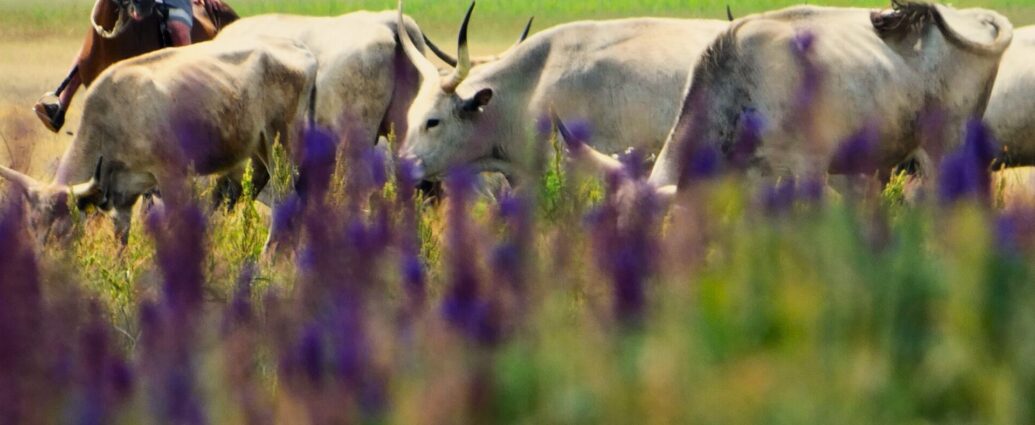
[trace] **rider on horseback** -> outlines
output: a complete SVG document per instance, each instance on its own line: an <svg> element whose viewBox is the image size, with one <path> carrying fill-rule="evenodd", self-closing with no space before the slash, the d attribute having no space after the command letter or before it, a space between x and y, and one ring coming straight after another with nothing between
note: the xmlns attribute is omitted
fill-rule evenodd
<svg viewBox="0 0 1035 425"><path fill-rule="evenodd" d="M191 35L194 19L193 5L204 6L207 11L226 11L230 9L220 0L98 0L102 1L112 1L119 6L119 19L112 30L108 31L94 23L95 31L106 38L116 38L130 25L140 22L158 12L161 19L160 24L163 30L161 35L163 47L188 45L192 43ZM57 96L57 102L46 102L42 100L33 107L34 111L48 129L56 133L64 124L65 112L82 80L75 67L72 72L55 93L49 93L43 97ZM123 19L127 14L132 21ZM97 5L93 13L97 13Z"/></svg>

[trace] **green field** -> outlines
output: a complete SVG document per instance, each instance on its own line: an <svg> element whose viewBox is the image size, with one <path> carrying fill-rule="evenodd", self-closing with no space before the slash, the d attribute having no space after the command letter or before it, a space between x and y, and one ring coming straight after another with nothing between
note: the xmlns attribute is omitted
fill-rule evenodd
<svg viewBox="0 0 1035 425"><path fill-rule="evenodd" d="M598 19L631 16L665 16L724 19L726 4L730 6L737 16L803 3L790 0L701 0L697 1L677 0L572 0L560 1L538 0L484 0L479 2L476 17L472 23L472 33L496 41L500 38L508 39L514 35L529 16L536 16L538 29L565 22L584 19ZM0 34L81 33L83 21L88 15L93 2L85 0L58 0L42 1L0 0ZM244 16L272 12L314 15L333 15L358 10L379 10L395 8L397 2L390 0L229 0L228 3ZM435 36L443 37L455 31L455 27L468 3L466 0L412 0L405 3L406 10ZM1018 26L1035 23L1035 2L1028 0L965 0L950 2L957 7L983 7L995 9L1005 14ZM888 2L867 0L829 0L809 3L836 6L887 7Z"/></svg>

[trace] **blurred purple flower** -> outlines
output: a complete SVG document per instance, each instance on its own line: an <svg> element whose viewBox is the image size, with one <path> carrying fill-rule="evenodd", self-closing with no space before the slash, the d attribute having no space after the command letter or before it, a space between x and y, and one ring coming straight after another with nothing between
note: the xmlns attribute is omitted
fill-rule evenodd
<svg viewBox="0 0 1035 425"><path fill-rule="evenodd" d="M476 255L468 228L467 205L475 177L474 173L466 169L457 169L448 174L446 181L449 204L447 239L449 251L450 284L442 301L442 313L446 320L474 342L490 345L497 341L498 330L494 328L494 322L488 321L494 316L487 310L491 310L480 297L478 273L475 260Z"/></svg>
<svg viewBox="0 0 1035 425"><path fill-rule="evenodd" d="M765 125L764 117L760 113L753 109L748 109L741 113L738 128L737 138L727 155L728 160L731 166L739 170L744 170L751 166L752 162L755 157L757 149L761 144L761 135Z"/></svg>
<svg viewBox="0 0 1035 425"><path fill-rule="evenodd" d="M537 136L543 140L547 140L551 137L554 130L554 124L549 114L542 114L537 118L535 126Z"/></svg>
<svg viewBox="0 0 1035 425"><path fill-rule="evenodd" d="M418 255L407 255L403 257L401 266L404 285L409 298L410 307L407 309L415 313L423 307L426 297L426 286L425 281L424 268Z"/></svg>
<svg viewBox="0 0 1035 425"><path fill-rule="evenodd" d="M944 157L940 168L939 179L939 197L943 205L952 204L962 199L973 198L986 203L990 201L991 193L991 177L990 168L996 153L996 143L987 128L980 120L975 119L968 122L964 145Z"/></svg>
<svg viewBox="0 0 1035 425"><path fill-rule="evenodd" d="M243 266L237 281L234 294L225 314L223 329L225 333L250 323L253 317L252 296L252 282L255 276L257 269L257 265L250 262Z"/></svg>
<svg viewBox="0 0 1035 425"><path fill-rule="evenodd" d="M792 209L797 198L796 185L795 178L787 177L774 184L763 186L761 194L761 204L766 214L772 215L776 215L788 212Z"/></svg>
<svg viewBox="0 0 1035 425"><path fill-rule="evenodd" d="M178 205L167 209L161 218L149 223L156 242L156 252L159 268L164 278L163 294L165 303L171 308L171 312L177 317L176 323L180 323L179 319L189 317L201 304L204 279L203 264L206 253L205 244L206 221L201 211L196 205Z"/></svg>
<svg viewBox="0 0 1035 425"><path fill-rule="evenodd" d="M375 147L367 150L364 156L367 164L371 171L372 184L374 185L374 188L381 188L386 184L388 179L386 167L387 163L385 153L382 149Z"/></svg>
<svg viewBox="0 0 1035 425"><path fill-rule="evenodd" d="M591 140L592 134L592 128L588 121L582 120L575 120L570 122L566 122L567 134L562 138L568 151L573 153L578 151Z"/></svg>
<svg viewBox="0 0 1035 425"><path fill-rule="evenodd" d="M613 305L616 318L624 325L637 326L642 323L646 309L647 280L653 272L657 253L657 243L655 233L660 210L652 186L644 182L638 182L632 185L614 186L609 193L606 202L589 214L586 220L590 228L598 265L608 272L613 288Z"/></svg>
<svg viewBox="0 0 1035 425"><path fill-rule="evenodd" d="M792 40L792 45L794 53L799 56L806 56L811 54L815 41L815 34L809 31L801 31L796 33Z"/></svg>
<svg viewBox="0 0 1035 425"><path fill-rule="evenodd" d="M324 351L321 332L318 326L311 325L306 327L303 333L297 349L299 364L304 375L312 385L317 385L322 378L324 366Z"/></svg>
<svg viewBox="0 0 1035 425"><path fill-rule="evenodd" d="M336 142L332 133L324 129L310 129L303 134L299 175L296 184L296 190L303 202L310 203L314 201L321 202L329 187L330 178L334 171Z"/></svg>
<svg viewBox="0 0 1035 425"><path fill-rule="evenodd" d="M31 417L32 386L39 385L36 364L42 345L40 327L44 324L37 260L26 231L22 194L9 191L0 214L0 238L4 247L0 260L0 342L0 404L0 417L11 423L19 423Z"/></svg>
<svg viewBox="0 0 1035 425"><path fill-rule="evenodd" d="M826 185L822 178L817 177L813 177L803 180L798 188L798 197L803 201L810 204L818 204L822 203L826 187Z"/></svg>
<svg viewBox="0 0 1035 425"><path fill-rule="evenodd" d="M696 150L690 159L687 169L690 180L695 181L707 180L717 176L722 172L722 157L720 151L712 145L705 145Z"/></svg>
<svg viewBox="0 0 1035 425"><path fill-rule="evenodd" d="M842 142L836 150L832 159L830 168L835 172L841 174L855 175L872 173L877 168L876 147L879 135L874 127L867 125Z"/></svg>
<svg viewBox="0 0 1035 425"><path fill-rule="evenodd" d="M199 425L207 423L201 402L195 392L192 368L185 366L170 369L165 380L165 396L163 410L164 423L169 423L189 425Z"/></svg>
<svg viewBox="0 0 1035 425"><path fill-rule="evenodd" d="M289 243L299 233L299 229L303 208L302 200L297 193L291 193L287 197L274 207L273 212L270 229L270 240L271 244L280 244Z"/></svg>
<svg viewBox="0 0 1035 425"><path fill-rule="evenodd" d="M680 124L674 130L672 143L676 143L680 167L679 174L678 187L685 187L696 180L712 178L721 171L722 154L714 155L714 146L718 145L723 141L701 135L711 127L706 109L708 101L702 93L694 93L684 106L685 111L693 111L689 120L680 120Z"/></svg>

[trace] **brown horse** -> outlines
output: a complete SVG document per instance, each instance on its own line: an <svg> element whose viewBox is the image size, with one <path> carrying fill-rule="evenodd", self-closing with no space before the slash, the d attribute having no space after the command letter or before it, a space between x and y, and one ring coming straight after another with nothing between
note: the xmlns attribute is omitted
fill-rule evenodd
<svg viewBox="0 0 1035 425"><path fill-rule="evenodd" d="M45 94L33 108L37 115L51 131L57 132L63 125L68 106L80 85L88 86L106 69L114 63L168 46L165 35L162 30L164 17L159 13L152 13L138 21L130 18L129 8L133 7L132 0L96 0L91 17L92 24L74 65L66 78L54 92ZM191 35L193 42L207 41L213 38L219 30L239 18L233 10L220 1L210 0L193 0L194 23ZM52 101L54 96L58 97L57 102Z"/></svg>

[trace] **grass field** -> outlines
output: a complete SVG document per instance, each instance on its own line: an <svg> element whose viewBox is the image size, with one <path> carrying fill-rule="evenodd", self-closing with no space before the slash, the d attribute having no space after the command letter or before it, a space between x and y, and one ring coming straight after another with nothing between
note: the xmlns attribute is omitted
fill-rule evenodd
<svg viewBox="0 0 1035 425"><path fill-rule="evenodd" d="M552 163L530 193L490 201L472 196L467 174L455 174L446 182L450 196L440 205L413 198L406 173L392 173L367 147L344 143L334 164L319 163L301 171L319 183L304 202L290 196L270 214L249 201L233 211L210 210L204 183L173 187L165 214L139 212L128 247L117 247L107 217L74 211L73 238L38 249L26 235L21 205L6 199L0 206L0 423L174 424L732 424L1035 424L1035 200L1030 173L1011 171L997 174L988 200L969 195L904 202L905 178L897 179L881 192L871 184L856 200L817 194L807 185L784 181L761 186L732 175L701 176L669 213L649 207L620 225L614 191L596 176L561 160ZM0 161L48 177L72 136L48 133L28 108L63 77L86 28L89 0L0 1ZM471 26L476 52L492 52L510 43L528 15L537 16L537 30L568 20L640 15L723 17L725 1L481 1ZM394 7L394 1L231 0L243 15L277 11L318 15ZM451 40L466 0L412 0L406 10L437 40ZM1035 22L1035 2L970 0L955 5L997 8L1019 25ZM261 254L271 219L284 226L278 257ZM731 1L738 15L791 4L787 1ZM879 2L834 1L827 4L881 6ZM76 131L82 95L67 126ZM304 143L318 152L323 139L311 136ZM281 168L278 182L291 178Z"/></svg>

